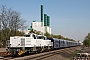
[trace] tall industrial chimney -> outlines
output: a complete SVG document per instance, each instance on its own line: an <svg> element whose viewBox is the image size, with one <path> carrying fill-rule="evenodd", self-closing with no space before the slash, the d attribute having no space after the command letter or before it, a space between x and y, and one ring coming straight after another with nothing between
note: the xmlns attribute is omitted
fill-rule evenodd
<svg viewBox="0 0 90 60"><path fill-rule="evenodd" d="M41 19L42 25L43 27L43 21L44 23L43 18L43 5L41 5Z"/></svg>
<svg viewBox="0 0 90 60"><path fill-rule="evenodd" d="M47 16L47 26L50 26L50 16Z"/></svg>
<svg viewBox="0 0 90 60"><path fill-rule="evenodd" d="M47 14L44 14L44 26L47 26Z"/></svg>

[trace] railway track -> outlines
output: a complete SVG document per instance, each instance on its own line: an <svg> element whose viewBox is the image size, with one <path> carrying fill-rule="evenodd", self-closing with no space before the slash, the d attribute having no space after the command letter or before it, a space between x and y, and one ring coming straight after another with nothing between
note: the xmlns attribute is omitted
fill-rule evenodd
<svg viewBox="0 0 90 60"><path fill-rule="evenodd" d="M73 57L72 60L90 60L90 58L88 57Z"/></svg>
<svg viewBox="0 0 90 60"><path fill-rule="evenodd" d="M4 58L0 58L0 60L9 60L14 58L12 57L2 57Z"/></svg>
<svg viewBox="0 0 90 60"><path fill-rule="evenodd" d="M61 55L65 56L65 55L67 52L68 56L66 56L67 58L70 54L71 56L71 53L75 52L73 50L77 47L71 47L73 48L68 48L56 50L47 52L40 53L31 55L29 55L21 57L5 57L2 59L0 59L1 60L51 60L49 59L48 58L48 57L52 57L57 55ZM56 58L56 60L61 59L62 60L62 57L58 58ZM52 60L53 60L53 59L52 58Z"/></svg>
<svg viewBox="0 0 90 60"><path fill-rule="evenodd" d="M63 48L60 52L60 50L59 50L47 52L37 54L26 56L17 58L13 58L16 60L43 60L48 57L53 56L57 54L62 53L63 55L63 52L62 50L64 50ZM13 60L13 59L9 59L12 60Z"/></svg>

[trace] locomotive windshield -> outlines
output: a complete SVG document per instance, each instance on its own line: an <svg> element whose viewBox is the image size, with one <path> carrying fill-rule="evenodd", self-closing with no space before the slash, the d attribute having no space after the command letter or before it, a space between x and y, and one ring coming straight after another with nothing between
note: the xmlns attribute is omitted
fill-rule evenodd
<svg viewBox="0 0 90 60"><path fill-rule="evenodd" d="M24 37L30 37L30 34L25 34Z"/></svg>
<svg viewBox="0 0 90 60"><path fill-rule="evenodd" d="M43 36L38 36L37 39L44 39L45 41L45 37Z"/></svg>
<svg viewBox="0 0 90 60"><path fill-rule="evenodd" d="M38 36L38 39L43 39L45 37L41 36Z"/></svg>

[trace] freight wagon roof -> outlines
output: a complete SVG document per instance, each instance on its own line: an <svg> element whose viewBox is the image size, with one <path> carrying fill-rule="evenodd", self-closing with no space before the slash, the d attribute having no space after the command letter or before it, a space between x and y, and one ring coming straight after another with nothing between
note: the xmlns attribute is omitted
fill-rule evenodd
<svg viewBox="0 0 90 60"><path fill-rule="evenodd" d="M49 39L56 39L57 41L57 38L46 38Z"/></svg>

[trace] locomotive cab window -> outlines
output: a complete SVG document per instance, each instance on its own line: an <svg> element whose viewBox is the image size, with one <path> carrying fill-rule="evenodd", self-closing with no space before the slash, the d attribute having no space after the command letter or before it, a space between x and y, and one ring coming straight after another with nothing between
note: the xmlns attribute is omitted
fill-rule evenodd
<svg viewBox="0 0 90 60"><path fill-rule="evenodd" d="M24 37L30 37L30 35L26 34L28 35L24 35Z"/></svg>
<svg viewBox="0 0 90 60"><path fill-rule="evenodd" d="M43 36L38 36L38 39L44 39L45 41L45 37Z"/></svg>

